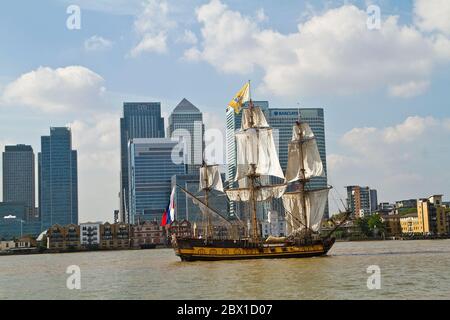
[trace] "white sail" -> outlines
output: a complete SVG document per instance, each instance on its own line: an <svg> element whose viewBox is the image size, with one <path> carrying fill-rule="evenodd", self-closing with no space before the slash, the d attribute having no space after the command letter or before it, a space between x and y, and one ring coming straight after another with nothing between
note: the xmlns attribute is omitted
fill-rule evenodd
<svg viewBox="0 0 450 320"><path fill-rule="evenodd" d="M262 111L259 107L255 107L250 109L243 109L243 112L241 124L241 129L244 130L251 128L268 128L269 126L263 112Z"/></svg>
<svg viewBox="0 0 450 320"><path fill-rule="evenodd" d="M275 185L271 186L255 187L255 201L265 201L269 200L273 198L280 198L284 193L286 189L287 185ZM240 189L236 189L226 190L226 193L230 201L250 201L251 197L251 190L248 188L242 188Z"/></svg>
<svg viewBox="0 0 450 320"><path fill-rule="evenodd" d="M302 204L303 192L298 192L286 193L282 196L284 208L288 212L286 216L288 232L290 234L305 229L305 225L309 229L315 232L319 232L328 196L329 189L322 189L324 190L309 191L305 191L304 195L305 199L306 214L304 214Z"/></svg>
<svg viewBox="0 0 450 320"><path fill-rule="evenodd" d="M293 134L293 138L288 147L288 162L286 172L286 180L288 183L302 179L309 179L313 177L319 177L324 176L325 173L315 137L310 127L307 123L302 123L299 127L294 125ZM302 169L304 170L304 178L303 175ZM300 136L304 137L300 140Z"/></svg>
<svg viewBox="0 0 450 320"><path fill-rule="evenodd" d="M215 165L210 165L212 166L201 166L200 171L199 190L212 189L222 192L224 191L221 176L219 169L219 166Z"/></svg>
<svg viewBox="0 0 450 320"><path fill-rule="evenodd" d="M256 165L256 174L260 175L275 176L284 179L284 175L279 162L277 152L273 138L272 129L268 127L266 128L247 128L247 125L242 124L243 130L242 130L236 134L237 160L237 165L235 181L242 179L247 176L250 172L252 164ZM260 108L254 108L250 110L245 109L247 113L254 112L254 126L267 125L267 122Z"/></svg>

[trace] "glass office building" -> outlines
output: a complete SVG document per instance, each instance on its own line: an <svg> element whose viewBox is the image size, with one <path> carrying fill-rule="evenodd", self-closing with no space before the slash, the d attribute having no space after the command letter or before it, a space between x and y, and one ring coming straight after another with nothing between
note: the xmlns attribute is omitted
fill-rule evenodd
<svg viewBox="0 0 450 320"><path fill-rule="evenodd" d="M155 220L160 221L163 213L169 202L171 191L171 182L172 176L186 173L184 161L183 147L178 141L162 138L139 138L130 140L129 145L129 173L130 223L135 223L146 220Z"/></svg>
<svg viewBox="0 0 450 320"><path fill-rule="evenodd" d="M13 146L6 146L2 156L3 162L3 202L9 202L22 203L27 206L30 210L34 210L35 206L35 157L32 147L28 145L17 145ZM24 219L28 219L26 216Z"/></svg>
<svg viewBox="0 0 450 320"><path fill-rule="evenodd" d="M42 230L46 229L55 224L65 225L70 224L78 224L78 201L77 158L77 151L72 149L72 138L70 128L62 127L52 127L50 130L50 136L41 136L41 151L38 155L39 197L39 207L42 226Z"/></svg>
<svg viewBox="0 0 450 320"><path fill-rule="evenodd" d="M139 138L164 138L164 120L161 116L161 106L160 102L125 102L123 106L123 116L120 120L121 158L120 189L120 220L124 222L129 222L129 180L128 174L129 170L128 159L128 144L130 139Z"/></svg>
<svg viewBox="0 0 450 320"><path fill-rule="evenodd" d="M187 173L197 173L202 163L204 144L204 131L203 116L199 109L186 99L184 98L176 107L173 111L168 120L167 137L170 138L174 138L183 137L186 141L186 155Z"/></svg>

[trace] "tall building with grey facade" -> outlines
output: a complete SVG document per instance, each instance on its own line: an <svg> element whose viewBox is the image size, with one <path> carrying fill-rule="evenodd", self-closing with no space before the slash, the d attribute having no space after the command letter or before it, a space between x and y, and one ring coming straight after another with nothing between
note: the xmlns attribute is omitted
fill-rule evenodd
<svg viewBox="0 0 450 320"><path fill-rule="evenodd" d="M203 116L199 109L186 99L184 98L175 108L169 117L168 121L167 136L169 138L176 138L183 137L186 149L186 158L187 172L193 174L198 173L199 168L202 164L204 147L204 131Z"/></svg>
<svg viewBox="0 0 450 320"><path fill-rule="evenodd" d="M6 146L2 156L3 164L3 202L13 203L21 203L34 212L35 206L35 156L32 147L28 145L16 145L14 146Z"/></svg>
<svg viewBox="0 0 450 320"><path fill-rule="evenodd" d="M124 222L129 222L130 206L129 191L129 169L128 144L130 139L139 138L164 138L164 120L161 116L161 106L160 102L125 102L123 106L123 116L120 120L121 158L120 185L120 220Z"/></svg>
<svg viewBox="0 0 450 320"><path fill-rule="evenodd" d="M268 101L254 101L254 105L260 107L264 113L269 124L274 129L274 139L277 147L280 164L284 172L286 172L288 155L288 145L292 138L292 129L296 121L300 120L308 123L316 137L317 144L325 172L325 177L313 177L306 187L312 189L327 187L327 171L326 152L324 112L322 108L270 108ZM226 112L227 118L227 129L226 133L227 153L227 183L233 183L236 170L236 160L235 131L240 129L242 113L236 115L230 107ZM285 213L280 199L272 200L271 207L281 213ZM325 211L325 217L329 217L328 204ZM271 182L280 182L275 179ZM231 211L234 211L232 206Z"/></svg>
<svg viewBox="0 0 450 320"><path fill-rule="evenodd" d="M129 175L130 223L136 223L140 221L156 220L160 221L161 217L169 202L172 188L171 187L172 176L186 174L183 149L179 141L163 138L136 138L130 140L128 152L129 158Z"/></svg>
<svg viewBox="0 0 450 320"><path fill-rule="evenodd" d="M42 230L46 229L55 224L65 225L73 223L78 225L78 186L77 151L72 149L72 137L70 128L62 127L52 127L50 130L50 136L41 136L41 151L38 155L39 199L39 206Z"/></svg>

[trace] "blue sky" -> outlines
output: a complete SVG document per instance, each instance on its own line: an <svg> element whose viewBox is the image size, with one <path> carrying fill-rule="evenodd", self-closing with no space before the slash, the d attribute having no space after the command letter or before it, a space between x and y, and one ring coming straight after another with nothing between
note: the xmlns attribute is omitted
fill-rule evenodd
<svg viewBox="0 0 450 320"><path fill-rule="evenodd" d="M37 2L15 1L3 3L0 13L0 145L15 143L32 144L37 154L40 136L47 134L50 126L71 125L79 157L80 220L111 220L112 212L118 205L119 158L118 121L123 101L162 101L162 112L166 117L182 98L186 97L204 112L208 128L223 129L225 121L224 107L246 79L252 79L255 99L270 101L271 107L321 107L325 108L328 161L330 181L342 196L346 184L362 184L378 188L380 201L420 197L435 193L449 194L450 126L449 90L450 76L450 6L447 0L375 1L290 1L110 0L92 1L49 0ZM78 5L81 10L81 30L69 30L66 25L68 5ZM366 26L368 5L377 5L381 12L381 28L372 30Z"/></svg>

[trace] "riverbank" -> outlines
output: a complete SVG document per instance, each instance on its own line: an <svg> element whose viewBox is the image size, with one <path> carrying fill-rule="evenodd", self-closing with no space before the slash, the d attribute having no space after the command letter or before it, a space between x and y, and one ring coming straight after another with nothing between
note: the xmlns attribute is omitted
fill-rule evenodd
<svg viewBox="0 0 450 320"><path fill-rule="evenodd" d="M144 250L165 249L172 248L164 245L156 245L155 247L137 248L120 248L114 249L116 248L106 249L86 249L88 248L83 249L63 250L48 249L42 248L26 248L14 249L0 252L0 256L24 255L29 255L50 254L69 253L92 252L98 252L121 251L131 251Z"/></svg>

